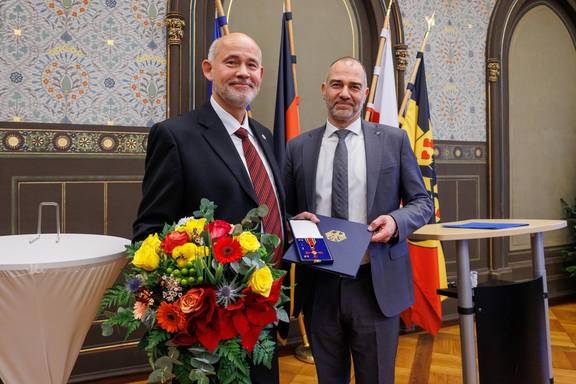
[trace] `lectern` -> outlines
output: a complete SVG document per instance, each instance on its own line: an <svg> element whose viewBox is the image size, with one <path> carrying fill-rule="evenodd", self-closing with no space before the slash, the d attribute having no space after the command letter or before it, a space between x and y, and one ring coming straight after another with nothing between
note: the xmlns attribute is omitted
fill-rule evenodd
<svg viewBox="0 0 576 384"><path fill-rule="evenodd" d="M542 278L543 292L542 298L546 332L546 342L548 375L552 383L552 367L550 337L550 330L548 314L548 296L544 255L543 232L564 228L568 224L563 220L529 220L513 219L503 220L471 220L459 222L425 225L409 237L414 240L427 240L456 241L457 255L457 278L458 308L460 331L463 383L468 384L477 384L475 340L474 335L474 314L473 295L470 278L469 253L468 240L512 236L527 234L531 234L531 247L533 270L533 278ZM524 226L504 229L484 229L450 228L444 227L445 224L462 224L473 221L478 222L494 223L529 224Z"/></svg>

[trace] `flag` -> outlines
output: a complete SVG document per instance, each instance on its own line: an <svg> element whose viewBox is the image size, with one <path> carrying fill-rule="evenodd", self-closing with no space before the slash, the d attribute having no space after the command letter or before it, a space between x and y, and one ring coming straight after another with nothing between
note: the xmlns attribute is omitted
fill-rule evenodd
<svg viewBox="0 0 576 384"><path fill-rule="evenodd" d="M427 241L409 241L409 250L413 270L415 303L400 315L406 325L411 327L414 323L433 335L437 334L441 326L442 318L441 300L435 289L447 287L445 260L440 241L434 240ZM418 52L417 56L421 61L414 84L407 84L412 93L407 108L406 115L400 119L402 127L407 133L421 170L427 191L433 199L434 205L434 214L429 223L437 223L440 219L440 214L436 174L435 169L433 141L427 90L423 52Z"/></svg>
<svg viewBox="0 0 576 384"><path fill-rule="evenodd" d="M399 127L398 120L398 110L396 92L396 85L394 73L394 66L392 57L391 40L390 32L389 28L383 28L381 32L381 38L385 39L385 44L383 48L381 59L377 66L374 67L374 74L378 74L378 80L374 96L374 102L367 105L367 111L371 112L370 122L373 122L395 127Z"/></svg>
<svg viewBox="0 0 576 384"><path fill-rule="evenodd" d="M292 19L292 12L284 12L282 18L282 27L278 72L274 128L274 150L277 162L282 170L284 162L286 143L291 139L300 133L298 103L299 105L299 98L296 93L293 68L292 64L296 62L296 58L291 53L288 26L288 21ZM290 316L297 315L298 310L295 306L295 289L296 269L294 264L290 269L290 279L285 279L290 285L290 305L289 312Z"/></svg>
<svg viewBox="0 0 576 384"><path fill-rule="evenodd" d="M214 21L213 38L213 42L221 37L222 37L221 28L222 27L226 25L227 25L227 20L226 16L217 17L217 13ZM208 98L210 98L212 94L212 81L208 81Z"/></svg>
<svg viewBox="0 0 576 384"><path fill-rule="evenodd" d="M277 161L281 170L283 167L286 143L292 138L300 134L298 104L300 99L296 94L292 65L296 59L291 53L288 29L288 22L292 17L292 12L283 12L282 27L278 73L275 114L274 123L274 150Z"/></svg>

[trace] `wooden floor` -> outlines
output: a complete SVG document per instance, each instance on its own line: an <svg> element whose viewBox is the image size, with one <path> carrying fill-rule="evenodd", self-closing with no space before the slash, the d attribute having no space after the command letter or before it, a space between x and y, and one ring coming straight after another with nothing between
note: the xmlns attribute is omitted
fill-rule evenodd
<svg viewBox="0 0 576 384"><path fill-rule="evenodd" d="M440 333L435 337L422 333L404 335L400 336L396 368L396 384L455 384L462 383L459 333L458 326L450 326L441 329ZM550 315L554 378L555 384L576 384L576 303L568 303L554 306L550 310ZM314 365L301 362L292 356L285 356L280 358L280 364L281 384L312 384L317 383ZM145 382L136 382L140 384Z"/></svg>

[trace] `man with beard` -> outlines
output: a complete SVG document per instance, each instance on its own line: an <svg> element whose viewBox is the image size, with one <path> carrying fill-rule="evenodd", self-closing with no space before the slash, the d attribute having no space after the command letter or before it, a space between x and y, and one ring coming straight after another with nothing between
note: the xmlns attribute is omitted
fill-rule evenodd
<svg viewBox="0 0 576 384"><path fill-rule="evenodd" d="M284 195L272 149L272 138L270 132L256 121L248 118L246 108L259 92L263 74L261 50L252 38L242 33L232 33L212 42L207 59L202 62L203 75L212 83L213 94L207 105L191 112L164 121L153 126L149 134L144 177L142 185L143 194L136 221L133 226L134 241L142 240L150 233L161 232L164 223L174 223L183 217L192 216L194 211L198 209L202 198L207 198L217 204L216 217L231 223L238 223L250 209L266 203L270 213L263 219L263 231L277 235L283 240ZM251 368L252 383L270 384L279 382L277 355L270 370L260 365Z"/></svg>
<svg viewBox="0 0 576 384"><path fill-rule="evenodd" d="M359 61L349 56L337 60L330 67L321 88L328 112L327 123L321 127L302 134L288 143L284 178L287 212L292 213L303 212L297 216L317 222L316 213L366 224L373 233L370 245L355 279L302 269L298 275L299 299L303 301L303 311L320 384L350 383L350 355L352 355L356 384L393 384L399 328L399 314L413 303L413 286L411 268L406 239L412 232L427 223L433 212L432 202L425 188L419 168L406 133L400 129L361 121L360 114L368 92L365 70Z"/></svg>

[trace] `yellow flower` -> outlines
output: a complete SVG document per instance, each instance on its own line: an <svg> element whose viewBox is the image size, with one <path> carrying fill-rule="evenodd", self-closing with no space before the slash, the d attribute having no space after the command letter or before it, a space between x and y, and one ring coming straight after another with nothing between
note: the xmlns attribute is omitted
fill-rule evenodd
<svg viewBox="0 0 576 384"><path fill-rule="evenodd" d="M185 225L177 227L175 230L181 232L186 231L191 238L196 237L201 234L205 227L206 223L206 219L204 218L198 219L192 218L187 221Z"/></svg>
<svg viewBox="0 0 576 384"><path fill-rule="evenodd" d="M266 266L253 272L249 280L248 285L254 293L259 294L264 297L269 297L273 281L271 270Z"/></svg>
<svg viewBox="0 0 576 384"><path fill-rule="evenodd" d="M235 239L240 243L242 250L243 255L247 253L254 252L260 248L260 244L257 238L253 233L247 231L239 234Z"/></svg>
<svg viewBox="0 0 576 384"><path fill-rule="evenodd" d="M208 248L205 246L198 246L193 243L187 243L180 246L175 247L172 252L172 256L176 261L179 267L185 266L187 262L193 262L196 258L201 257L208 255Z"/></svg>
<svg viewBox="0 0 576 384"><path fill-rule="evenodd" d="M139 268L143 269L150 272L155 270L159 267L160 257L157 251L154 247L149 244L148 245L142 244L142 246L135 252L132 264Z"/></svg>
<svg viewBox="0 0 576 384"><path fill-rule="evenodd" d="M153 248L156 252L160 252L161 241L159 238L157 233L153 234L150 234L143 242L141 246L143 247L147 246Z"/></svg>

